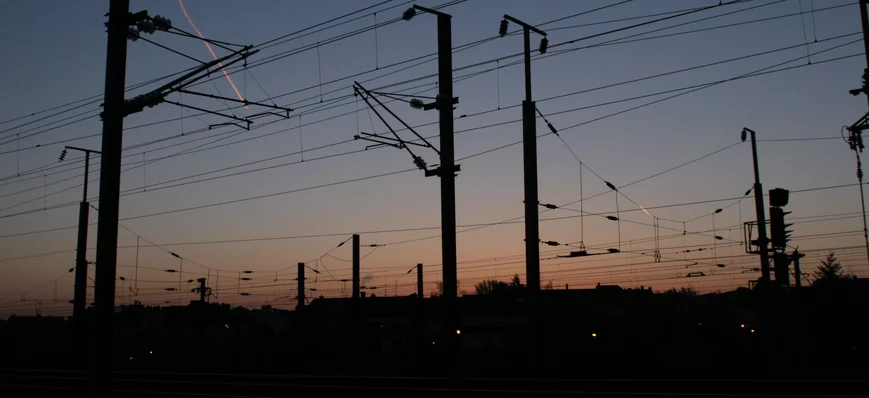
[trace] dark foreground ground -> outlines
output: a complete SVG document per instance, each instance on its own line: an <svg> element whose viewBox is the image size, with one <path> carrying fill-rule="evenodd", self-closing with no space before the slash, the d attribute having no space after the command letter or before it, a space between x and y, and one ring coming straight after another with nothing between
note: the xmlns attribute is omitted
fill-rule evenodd
<svg viewBox="0 0 869 398"><path fill-rule="evenodd" d="M671 396L682 397L869 397L869 380L773 380L751 379L730 380L712 379L533 379L410 377L344 376L220 374L187 373L119 372L115 375L112 397L177 397L262 398L300 396L299 394L324 395L345 394L387 396L439 397L454 393L470 393L477 397L544 395L550 397L572 396L601 397ZM2 369L0 373L0 389L5 397L38 396L84 397L88 395L89 373L80 371Z"/></svg>

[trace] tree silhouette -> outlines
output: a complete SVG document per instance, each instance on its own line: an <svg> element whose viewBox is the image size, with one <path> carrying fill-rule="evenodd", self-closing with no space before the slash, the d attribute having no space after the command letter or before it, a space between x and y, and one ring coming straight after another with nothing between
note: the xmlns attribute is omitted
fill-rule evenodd
<svg viewBox="0 0 869 398"><path fill-rule="evenodd" d="M474 285L476 295L488 295L510 293L522 291L525 286L521 281L517 273L512 278L509 284L505 282L492 279L482 281Z"/></svg>
<svg viewBox="0 0 869 398"><path fill-rule="evenodd" d="M439 297L443 295L443 282L441 281L437 281L435 287L430 293L430 297Z"/></svg>
<svg viewBox="0 0 869 398"><path fill-rule="evenodd" d="M510 284L510 287L515 288L520 288L524 287L524 284L522 284L518 274L514 274Z"/></svg>
<svg viewBox="0 0 869 398"><path fill-rule="evenodd" d="M492 279L484 280L474 285L475 293L478 295L489 295L498 293L506 291L509 287L505 282Z"/></svg>
<svg viewBox="0 0 869 398"><path fill-rule="evenodd" d="M666 295L673 296L680 296L693 297L697 296L696 290L692 287L681 287L679 290L672 288L665 292Z"/></svg>
<svg viewBox="0 0 869 398"><path fill-rule="evenodd" d="M822 283L826 281L857 278L854 275L846 274L834 253L831 251L812 274L814 279L812 284Z"/></svg>

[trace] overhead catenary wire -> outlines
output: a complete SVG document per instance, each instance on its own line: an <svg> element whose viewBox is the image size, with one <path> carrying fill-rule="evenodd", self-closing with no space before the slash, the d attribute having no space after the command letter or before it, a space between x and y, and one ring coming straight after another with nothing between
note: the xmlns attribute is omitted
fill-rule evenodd
<svg viewBox="0 0 869 398"><path fill-rule="evenodd" d="M312 86L315 87L317 86ZM460 45L459 47L461 47ZM819 8L819 10L820 10L820 9ZM458 47L457 46L457 48L458 48Z"/></svg>
<svg viewBox="0 0 869 398"><path fill-rule="evenodd" d="M572 128L613 116L629 111L637 109L656 103L702 89L726 82L744 78L807 66L809 65L798 65L798 66L782 68L777 70L761 72L756 71L738 76L733 78L707 83L689 86L648 95L638 96L630 99L637 99L672 92L677 92L677 94L641 105L611 114L562 129L563 130ZM844 44L816 52L817 54L845 46L854 42L850 42ZM814 65L826 62L857 56L857 55L836 58L832 60L818 61L810 65ZM795 61L789 60L763 69L768 69ZM515 143L496 148L493 150L499 150L522 142L520 141ZM497 123L482 127L490 127L507 124L507 123ZM481 155L492 151L482 152L465 158L467 158ZM617 101L599 105L605 105L626 101L624 100ZM576 108L570 111L585 109L589 107L583 107L581 108ZM480 129L480 127L464 130L471 131ZM565 113L566 111L552 113L555 114ZM687 89L691 89L691 91L683 92ZM804 58L800 57L795 60ZM510 123L516 122L512 120ZM8 217L8 215L0 217Z"/></svg>
<svg viewBox="0 0 869 398"><path fill-rule="evenodd" d="M726 3L729 4L731 3ZM820 9L819 8L819 10L820 10Z"/></svg>

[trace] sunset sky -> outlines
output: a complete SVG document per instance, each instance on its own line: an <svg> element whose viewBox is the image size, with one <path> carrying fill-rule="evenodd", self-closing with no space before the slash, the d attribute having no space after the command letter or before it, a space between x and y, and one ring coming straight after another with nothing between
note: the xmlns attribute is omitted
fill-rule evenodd
<svg viewBox="0 0 869 398"><path fill-rule="evenodd" d="M467 0L440 10L453 15L453 47L475 43L454 53L456 109L457 205L459 291L472 292L476 281L524 276L522 145L520 118L524 91L520 34L495 38L504 13L538 26L548 34L549 52L532 63L533 93L538 108L562 134L539 137L539 201L568 208L541 211L540 238L573 246L541 246L542 284L583 289L599 283L655 288L692 287L700 293L731 290L760 277L758 257L744 254L742 222L755 220L753 197L744 195L753 182L750 144L739 142L743 126L756 130L763 189L789 188L794 247L806 254L801 267L809 274L832 249L849 272L869 276L854 153L840 137L841 128L866 114L866 98L850 96L866 66L856 0L746 0L586 40L576 39L720 3L716 0L525 0ZM260 51L227 71L242 97L295 109L288 120L275 116L256 118L249 132L233 126L207 127L230 120L165 103L126 117L118 261L118 302L183 304L196 298L186 280L207 276L218 301L236 305L294 307L296 263L310 265L308 287L327 297L347 296L351 286L335 280L350 278L350 243L336 247L355 233L361 234L362 248L363 285L377 286L376 295L410 295L416 288L412 267L424 263L427 290L440 279L440 188L436 177L425 178L405 151L389 147L363 150L368 143L352 139L359 132L389 133L375 113L351 93L354 79L372 90L432 97L436 94L436 18L426 15L364 30L399 17L412 1L333 0L256 2L187 0L183 5L201 33L209 39L254 47ZM108 1L7 2L0 18L0 41L7 54L0 67L0 222L0 318L15 314L71 314L77 221L83 169L82 153L71 151L62 163L57 162L64 144L100 150L100 106L104 82ZM197 66L194 61L142 40L128 42L127 87ZM413 109L403 102L380 98L393 111L438 147L437 113ZM201 40L160 32L142 37L207 63L213 58ZM177 0L131 1L131 10L168 17L178 29L194 33ZM241 117L269 110L173 93L166 99ZM235 98L230 83L217 69L210 79L191 90ZM623 254L556 260L582 243L592 251L618 247ZM91 162L89 198L97 209L99 156ZM439 163L432 149L412 147L430 166ZM282 37L368 6L374 7L292 36ZM88 260L95 260L96 225L90 226ZM127 99L157 87L153 84L127 92ZM429 8L449 2L439 0L416 2ZM617 199L604 180L623 188ZM87 98L31 117L26 115ZM703 272L706 277L686 278L690 272ZM538 134L549 131L538 118ZM661 262L651 255L658 244Z"/></svg>

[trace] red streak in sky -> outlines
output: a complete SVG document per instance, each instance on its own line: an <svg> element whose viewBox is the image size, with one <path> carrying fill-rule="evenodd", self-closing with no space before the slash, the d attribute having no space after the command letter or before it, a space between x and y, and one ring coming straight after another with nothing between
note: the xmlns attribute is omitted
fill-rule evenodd
<svg viewBox="0 0 869 398"><path fill-rule="evenodd" d="M217 60L218 58L209 43L205 39L204 35L201 33L192 20L183 4L182 0L178 0L182 11L191 26L203 41L204 44L212 56L214 60ZM240 101L244 101L244 99L229 75L223 67L222 63L218 62L220 69L233 89L237 96ZM244 108L248 108L246 104Z"/></svg>

